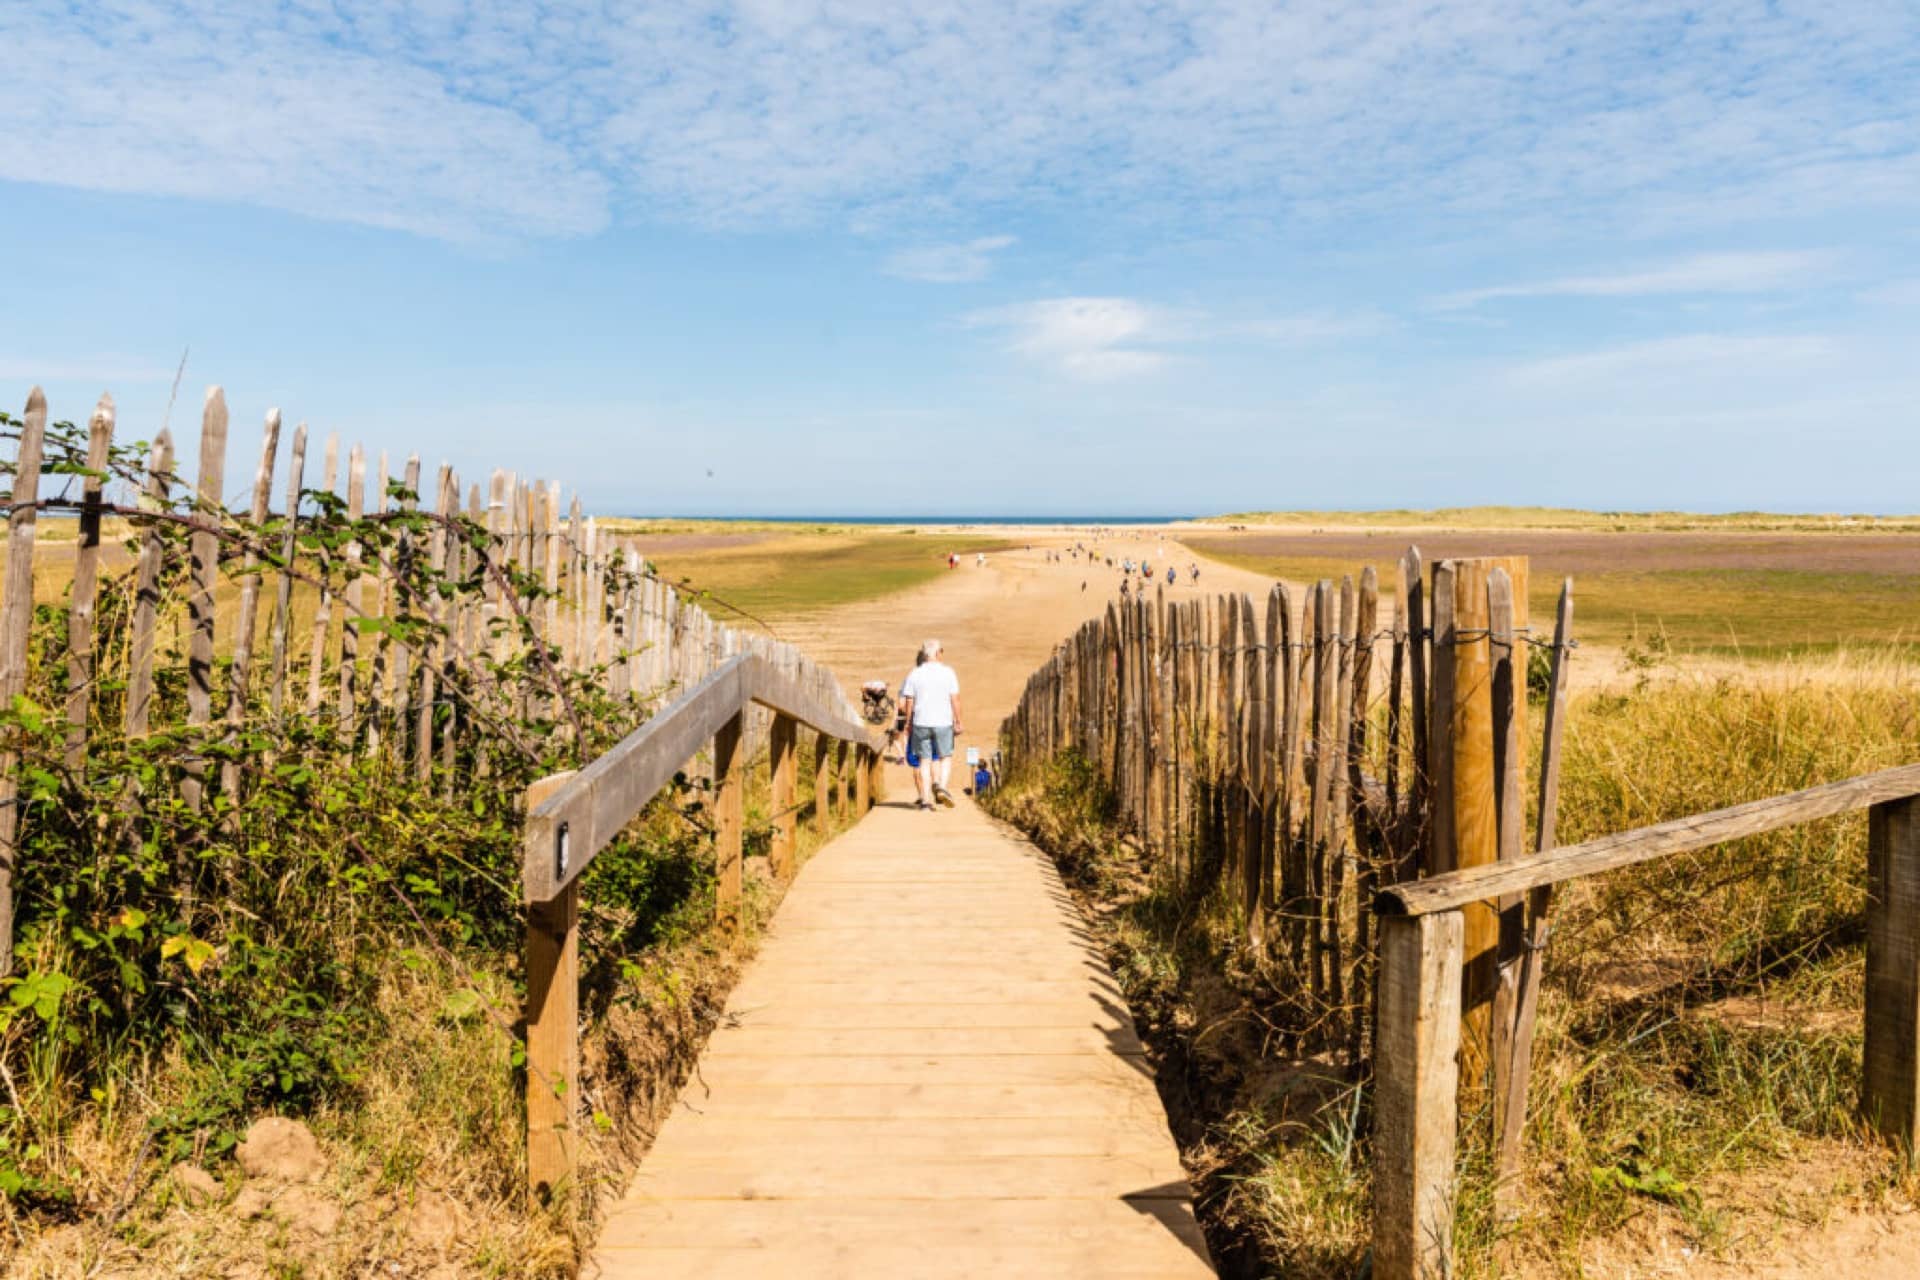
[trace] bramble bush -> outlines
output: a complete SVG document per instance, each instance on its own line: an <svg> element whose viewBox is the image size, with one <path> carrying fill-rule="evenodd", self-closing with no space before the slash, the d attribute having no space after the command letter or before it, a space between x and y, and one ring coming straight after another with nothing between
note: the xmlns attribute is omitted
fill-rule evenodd
<svg viewBox="0 0 1920 1280"><path fill-rule="evenodd" d="M590 759L644 720L646 704L608 691L607 670L568 670L541 638L536 616L549 594L537 575L517 570L478 521L418 509L416 493L392 484L393 510L352 520L335 494L305 492L291 560L283 555L284 516L259 525L182 499L154 509L109 505L103 514L128 523L132 553L147 539L159 549L152 731L131 737L122 728L132 669L136 569L101 577L84 754L70 765L67 750L67 605L42 603L33 613L27 691L0 711L0 745L17 763L20 814L12 975L0 980L0 1192L16 1211L73 1214L83 1191L62 1144L79 1111L114 1107L130 1081L166 1074L175 1083L148 1108L149 1140L165 1158L217 1156L234 1146L249 1115L352 1102L367 1049L382 1035L376 990L397 956L436 951L458 972L516 981L523 935L519 798L532 780ZM336 714L338 670L327 670L320 710L272 708L259 661L238 719L189 726L184 603L191 588L191 533L215 530L228 581L251 559L268 583L285 571L308 596L324 585L338 602L350 577L383 565L391 582L384 614L357 618L362 715L351 722ZM710 918L714 877L703 852L699 785L683 780L657 809L691 817L640 823L601 855L583 881L583 969L614 975L637 954ZM366 692L371 675L402 654L435 672L434 740L454 743L422 778L410 758L411 724L393 722ZM79 509L70 486L89 475L131 486L141 480L145 442L116 447L104 474L86 468L86 431L64 422L48 428L44 475L66 477L70 492L40 499L43 510ZM473 981L449 999L449 1017L489 1013L498 1024L502 1071L524 1062L516 1028ZM211 672L216 718L230 690L228 658ZM619 564L608 568L608 602L631 582ZM437 538L449 552L438 570L427 550ZM0 435L18 435L18 424L0 414Z"/></svg>

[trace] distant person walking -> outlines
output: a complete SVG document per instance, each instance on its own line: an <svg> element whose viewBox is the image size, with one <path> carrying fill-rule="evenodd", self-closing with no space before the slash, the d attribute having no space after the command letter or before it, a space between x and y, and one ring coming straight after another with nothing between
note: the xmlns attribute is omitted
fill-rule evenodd
<svg viewBox="0 0 1920 1280"><path fill-rule="evenodd" d="M927 660L910 673L902 687L911 753L920 757L915 772L918 809L932 809L936 804L951 807L955 804L948 789L955 736L962 732L959 681L953 669L941 660L942 646L938 639L928 639L921 649Z"/></svg>

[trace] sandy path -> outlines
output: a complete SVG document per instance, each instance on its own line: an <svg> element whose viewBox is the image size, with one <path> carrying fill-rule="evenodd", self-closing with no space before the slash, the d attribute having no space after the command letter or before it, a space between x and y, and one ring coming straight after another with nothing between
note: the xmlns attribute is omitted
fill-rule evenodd
<svg viewBox="0 0 1920 1280"><path fill-rule="evenodd" d="M996 738L998 725L1014 708L1030 674L1085 620L1096 615L1118 596L1120 571L1069 559L1059 565L1046 562L1046 551L1072 547L1077 535L1017 529L1006 534L1011 541L1032 540L1029 549L992 553L983 569L970 558L932 582L900 594L786 620L778 632L839 673L853 697L864 679L886 679L897 688L923 639L939 638L962 680L962 709L972 743L986 746ZM1199 559L1173 540L1134 533L1099 543L1101 557L1147 559L1165 579L1161 547L1182 572L1170 599L1186 600L1223 591L1246 591L1262 602L1273 580L1204 560L1198 589L1188 583L1185 566Z"/></svg>

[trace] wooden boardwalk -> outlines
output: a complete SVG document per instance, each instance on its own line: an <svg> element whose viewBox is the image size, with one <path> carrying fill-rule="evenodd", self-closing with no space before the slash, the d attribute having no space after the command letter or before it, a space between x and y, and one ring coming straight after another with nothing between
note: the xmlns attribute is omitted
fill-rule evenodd
<svg viewBox="0 0 1920 1280"><path fill-rule="evenodd" d="M962 796L956 809L929 815L897 804L912 788L898 772L887 803L815 857L795 879L761 951L731 997L726 1016L624 1199L612 1210L586 1274L607 1277L1203 1277L1213 1275L1155 1085L1119 990L1045 855L992 824Z"/></svg>

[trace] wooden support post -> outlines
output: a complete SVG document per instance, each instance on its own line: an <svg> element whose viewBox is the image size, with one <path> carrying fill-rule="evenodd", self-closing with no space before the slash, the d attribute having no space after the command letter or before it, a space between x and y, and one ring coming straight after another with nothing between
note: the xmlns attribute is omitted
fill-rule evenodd
<svg viewBox="0 0 1920 1280"><path fill-rule="evenodd" d="M769 738L773 830L770 851L770 861L774 875L783 881L793 874L797 825L797 816L794 811L797 779L797 724L789 715L775 714L772 720Z"/></svg>
<svg viewBox="0 0 1920 1280"><path fill-rule="evenodd" d="M716 913L720 930L736 936L740 929L743 897L742 862L744 763L742 759L744 712L736 712L716 734L713 746L713 761L715 794L714 829L715 850L718 873Z"/></svg>
<svg viewBox="0 0 1920 1280"><path fill-rule="evenodd" d="M269 713L277 724L283 710L289 655L294 560L298 545L298 514L304 477L307 425L303 422L296 427L292 441L286 495L285 525L280 544L282 567L278 578L271 634Z"/></svg>
<svg viewBox="0 0 1920 1280"><path fill-rule="evenodd" d="M1459 1061L1461 974L1464 922L1459 911L1415 917L1384 917L1380 923L1380 981L1375 1088L1373 1274L1376 1280L1424 1280L1450 1276Z"/></svg>
<svg viewBox="0 0 1920 1280"><path fill-rule="evenodd" d="M867 746L856 747L855 782L855 817L864 816L871 809L873 802L872 786L873 754Z"/></svg>
<svg viewBox="0 0 1920 1280"><path fill-rule="evenodd" d="M838 783L837 811L840 818L844 821L853 818L852 803L852 783L849 765L849 755L851 748L848 742L842 741L837 744L834 770Z"/></svg>
<svg viewBox="0 0 1920 1280"><path fill-rule="evenodd" d="M576 1127L578 1084L578 881L573 881L550 902L529 904L527 935L527 994L525 1010L527 1058L528 1185L532 1204L557 1206L570 1215L579 1207L574 1185L577 1168ZM538 780L526 792L526 809L529 813L574 775L571 771ZM562 857L560 850L539 850L542 856Z"/></svg>
<svg viewBox="0 0 1920 1280"><path fill-rule="evenodd" d="M0 705L10 706L26 689L33 605L33 552L36 539L37 506L47 408L43 392L36 386L30 391L22 423L8 518L9 536L5 563L5 594L0 606ZM19 868L19 755L10 751L0 754L0 975L11 973L14 917L14 881Z"/></svg>
<svg viewBox="0 0 1920 1280"><path fill-rule="evenodd" d="M1498 860L1498 827L1492 694L1492 670L1487 583L1494 562L1483 558L1439 561L1434 571L1434 688L1432 749L1435 754L1432 869L1436 873L1484 865ZM1492 998L1495 990L1500 918L1491 902L1465 907L1462 1076L1465 1101L1470 1109L1483 1099L1492 1058Z"/></svg>
<svg viewBox="0 0 1920 1280"><path fill-rule="evenodd" d="M1877 1132L1904 1154L1920 1150L1920 796L1874 805L1869 811L1869 828L1864 1067L1861 1099L1864 1116Z"/></svg>
<svg viewBox="0 0 1920 1280"><path fill-rule="evenodd" d="M244 557L244 576L240 588L239 611L235 626L226 717L229 723L237 727L245 717L252 666L255 635L262 581L257 550L249 548ZM256 472L249 510L248 537L262 540L268 515L281 421L279 410L270 408L266 416L261 457ZM240 761L231 759L222 766L222 791L231 800L238 801Z"/></svg>
<svg viewBox="0 0 1920 1280"><path fill-rule="evenodd" d="M229 417L223 391L215 386L207 391L202 420L194 532L189 537L191 583L189 596L190 634L187 692L189 725L200 726L211 722L215 652L215 594L218 581L219 526L225 513L223 479ZM187 764L181 786L182 797L192 811L200 811L205 783L205 761L196 755Z"/></svg>
<svg viewBox="0 0 1920 1280"><path fill-rule="evenodd" d="M817 834L824 838L829 832L832 817L830 800L831 771L828 754L833 740L823 733L816 733L814 755L814 828Z"/></svg>
<svg viewBox="0 0 1920 1280"><path fill-rule="evenodd" d="M103 487L115 417L115 406L111 395L102 395L89 424L88 468L92 471L83 481L83 510L79 519L68 621L66 765L70 771L80 771L85 761L89 706L92 695L95 606L97 595Z"/></svg>

